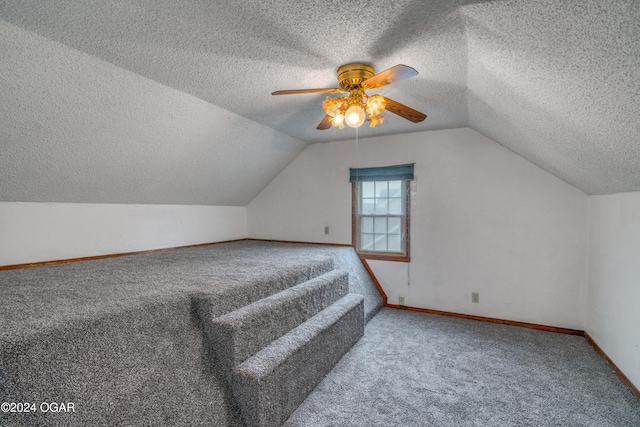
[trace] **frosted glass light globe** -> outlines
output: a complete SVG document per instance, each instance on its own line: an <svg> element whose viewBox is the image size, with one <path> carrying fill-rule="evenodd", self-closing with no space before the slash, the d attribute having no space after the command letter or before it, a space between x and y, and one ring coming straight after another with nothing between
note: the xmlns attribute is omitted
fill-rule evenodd
<svg viewBox="0 0 640 427"><path fill-rule="evenodd" d="M325 111L329 116L333 117L339 114L339 110L343 102L341 98L332 98L328 95L323 102L322 106Z"/></svg>
<svg viewBox="0 0 640 427"><path fill-rule="evenodd" d="M386 105L385 98L381 95L377 94L372 96L368 98L366 103L367 109L367 114L371 117L379 115L384 109Z"/></svg>
<svg viewBox="0 0 640 427"><path fill-rule="evenodd" d="M348 126L355 128L360 127L364 123L365 119L365 113L363 109L358 105L353 105L346 110L345 117L345 121Z"/></svg>
<svg viewBox="0 0 640 427"><path fill-rule="evenodd" d="M344 128L344 115L342 114L336 114L335 117L329 117L330 123L331 121L332 126L342 129Z"/></svg>

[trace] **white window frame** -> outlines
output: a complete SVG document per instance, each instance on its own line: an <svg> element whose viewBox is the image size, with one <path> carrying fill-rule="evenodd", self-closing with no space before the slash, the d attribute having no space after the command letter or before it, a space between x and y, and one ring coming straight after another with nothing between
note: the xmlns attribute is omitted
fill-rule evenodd
<svg viewBox="0 0 640 427"><path fill-rule="evenodd" d="M401 181L401 204L402 210L401 214L377 213L363 213L363 186L364 182L352 182L352 243L357 252L362 258L369 259L373 259L408 262L410 254L410 180L396 180L392 179L387 181L377 181L380 182ZM401 250L398 252L367 250L362 249L362 230L363 218L400 218L401 228L400 234L401 240ZM387 240L389 235L394 233L388 233L387 227Z"/></svg>

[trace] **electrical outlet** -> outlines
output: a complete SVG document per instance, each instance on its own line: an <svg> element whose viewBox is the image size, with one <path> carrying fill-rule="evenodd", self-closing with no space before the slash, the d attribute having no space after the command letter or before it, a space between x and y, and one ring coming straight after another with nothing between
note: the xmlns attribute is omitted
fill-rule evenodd
<svg viewBox="0 0 640 427"><path fill-rule="evenodd" d="M400 296L399 299L399 305L404 305L405 303L405 298L402 296Z"/></svg>
<svg viewBox="0 0 640 427"><path fill-rule="evenodd" d="M324 229L324 233L325 235L329 235L329 226L325 226Z"/></svg>
<svg viewBox="0 0 640 427"><path fill-rule="evenodd" d="M477 292L472 292L472 302L475 303L479 303L479 293Z"/></svg>

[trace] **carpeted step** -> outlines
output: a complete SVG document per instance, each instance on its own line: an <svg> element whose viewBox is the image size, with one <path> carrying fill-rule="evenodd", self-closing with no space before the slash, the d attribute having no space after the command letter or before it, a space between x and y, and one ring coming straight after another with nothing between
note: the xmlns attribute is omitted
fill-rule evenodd
<svg viewBox="0 0 640 427"><path fill-rule="evenodd" d="M361 295L349 294L281 337L233 369L232 374L232 390L247 426L278 426L282 424L341 358L364 334L364 299Z"/></svg>
<svg viewBox="0 0 640 427"><path fill-rule="evenodd" d="M270 343L304 322L349 293L349 276L347 272L336 270L330 272L255 302L225 315L210 320L205 328L209 343L216 357L218 366L227 379L230 379L231 369L259 351Z"/></svg>
<svg viewBox="0 0 640 427"><path fill-rule="evenodd" d="M302 263L290 265L286 259L282 262L283 266L271 265L271 271L260 271L253 280L246 280L238 284L232 274L228 279L232 286L222 286L202 292L198 295L194 295L195 308L200 319L208 319L218 317L233 311L286 289L297 285L334 270L334 263L332 257L319 257L315 259L309 259ZM224 281L225 277L221 277L217 280Z"/></svg>

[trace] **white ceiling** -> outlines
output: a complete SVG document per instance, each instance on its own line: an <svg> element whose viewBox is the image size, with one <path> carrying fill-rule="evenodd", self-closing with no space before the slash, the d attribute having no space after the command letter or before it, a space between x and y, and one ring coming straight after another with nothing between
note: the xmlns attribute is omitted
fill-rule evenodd
<svg viewBox="0 0 640 427"><path fill-rule="evenodd" d="M380 93L428 114L426 121L415 125L389 113L385 122L375 129L359 128L360 137L470 126L587 193L598 194L640 190L640 3L636 0L525 0L505 1L341 0L307 1L285 0L118 0L105 2L101 0L8 0L0 1L0 17L9 23L216 106L290 137L294 147L297 140L309 143L355 138L353 129L319 131L315 129L324 115L320 105L323 93L274 97L269 94L274 90L336 86L335 69L347 62L367 62L380 71L400 63L415 67L421 75L380 89ZM188 203L238 204L253 196L299 149L287 148L291 152L261 176L259 184L237 199L221 201L186 197ZM237 163L250 175L252 169L245 163ZM184 203L171 197L165 202ZM185 187L197 178L184 181Z"/></svg>

